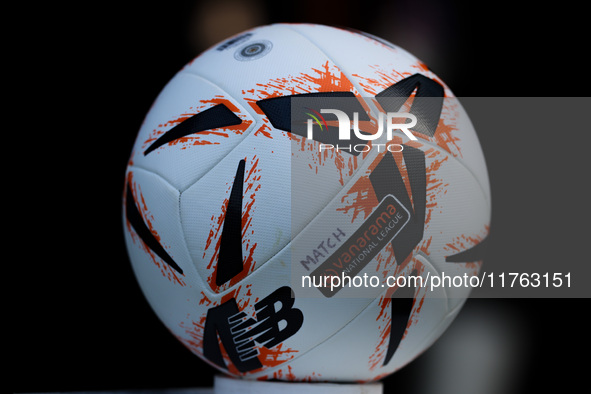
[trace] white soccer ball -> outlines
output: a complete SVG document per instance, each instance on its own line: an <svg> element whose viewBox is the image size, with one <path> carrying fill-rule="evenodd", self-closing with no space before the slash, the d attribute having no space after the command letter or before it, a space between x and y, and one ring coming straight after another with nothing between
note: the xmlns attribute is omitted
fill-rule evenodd
<svg viewBox="0 0 591 394"><path fill-rule="evenodd" d="M420 61L401 48L364 33L310 24L278 24L251 29L205 51L179 71L160 93L141 126L127 167L123 215L126 243L133 269L148 302L168 330L196 355L227 374L252 379L274 379L300 381L375 381L401 368L427 349L452 322L471 289L449 283L430 289L427 284L394 282L396 278L478 275L481 259L478 251L490 228L490 193L486 167L479 142L467 114L446 85ZM291 99L331 100L344 97L359 103L361 132L352 132L349 146L339 133L336 114L311 107L305 116L312 119L298 131ZM400 114L418 122L414 126L385 129L376 137L379 112ZM318 287L318 280L348 276L361 286Z"/></svg>

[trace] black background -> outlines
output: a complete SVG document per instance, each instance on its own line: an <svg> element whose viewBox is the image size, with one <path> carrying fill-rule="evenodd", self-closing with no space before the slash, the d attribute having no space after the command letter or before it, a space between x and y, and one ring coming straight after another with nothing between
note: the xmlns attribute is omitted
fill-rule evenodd
<svg viewBox="0 0 591 394"><path fill-rule="evenodd" d="M215 371L183 347L159 322L144 299L131 270L123 240L121 204L125 166L141 121L164 84L185 64L208 46L197 36L207 17L207 5L192 1L135 3L83 2L75 5L33 4L18 15L23 25L8 39L23 51L22 78L6 74L7 82L17 82L18 92L10 104L23 112L9 134L19 145L5 144L6 170L15 177L17 205L5 207L13 223L4 261L14 272L3 277L11 283L6 300L13 314L2 322L11 327L9 366L9 390L19 392L139 389L210 386ZM588 65L588 28L584 10L568 3L519 7L517 2L362 1L358 2L269 1L253 2L257 22L307 22L347 26L376 34L402 46L422 59L449 85L458 97L549 96L589 96ZM515 140L505 138L503 143L513 147L509 154L498 154L498 136L479 135L487 157L493 190L492 259L509 258L514 250L533 259L569 257L588 263L584 241L588 236L588 210L581 209L588 195L587 124L577 130L559 130L551 136L528 133ZM571 390L586 379L580 371L588 362L587 315L591 304L586 300L521 299L505 300L470 299L458 320L476 310L493 310L503 328L519 325L521 359L509 392L529 392L552 388ZM428 380L431 349L408 366L385 380L386 391L418 392L422 381ZM546 225L528 202L560 204L564 219L560 229ZM520 174L519 165L542 165L541 188L545 193L534 198L526 172ZM561 179L560 187L552 187L551 180ZM521 141L531 141L534 147L519 145Z"/></svg>

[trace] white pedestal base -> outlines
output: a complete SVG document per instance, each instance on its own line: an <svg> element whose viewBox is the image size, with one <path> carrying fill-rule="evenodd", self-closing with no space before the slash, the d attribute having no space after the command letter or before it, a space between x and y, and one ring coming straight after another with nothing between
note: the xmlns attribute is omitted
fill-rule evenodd
<svg viewBox="0 0 591 394"><path fill-rule="evenodd" d="M223 376L216 376L214 383L214 394L316 394L383 394L383 387L382 383L355 384L319 383L289 382L259 381L254 381L231 378Z"/></svg>

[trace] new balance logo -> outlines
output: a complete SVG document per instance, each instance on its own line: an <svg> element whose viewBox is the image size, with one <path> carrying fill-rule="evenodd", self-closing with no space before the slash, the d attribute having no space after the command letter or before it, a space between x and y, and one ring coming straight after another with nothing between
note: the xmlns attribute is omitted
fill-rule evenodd
<svg viewBox="0 0 591 394"><path fill-rule="evenodd" d="M286 286L278 289L254 305L257 319L249 318L244 311L240 311L234 298L208 311L204 331L203 351L206 358L221 367L226 368L218 341L218 337L231 361L240 372L248 372L262 367L263 365L259 359L257 345L270 349L286 340L297 332L303 324L303 313L298 309L293 307L294 301L291 288Z"/></svg>

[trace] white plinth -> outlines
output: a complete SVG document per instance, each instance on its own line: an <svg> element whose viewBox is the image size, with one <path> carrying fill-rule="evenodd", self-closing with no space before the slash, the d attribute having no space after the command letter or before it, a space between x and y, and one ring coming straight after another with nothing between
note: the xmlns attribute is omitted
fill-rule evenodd
<svg viewBox="0 0 591 394"><path fill-rule="evenodd" d="M261 381L254 381L230 378L223 376L216 376L214 383L214 394L314 394L383 394L383 387L382 383L355 384L321 383L287 382Z"/></svg>

